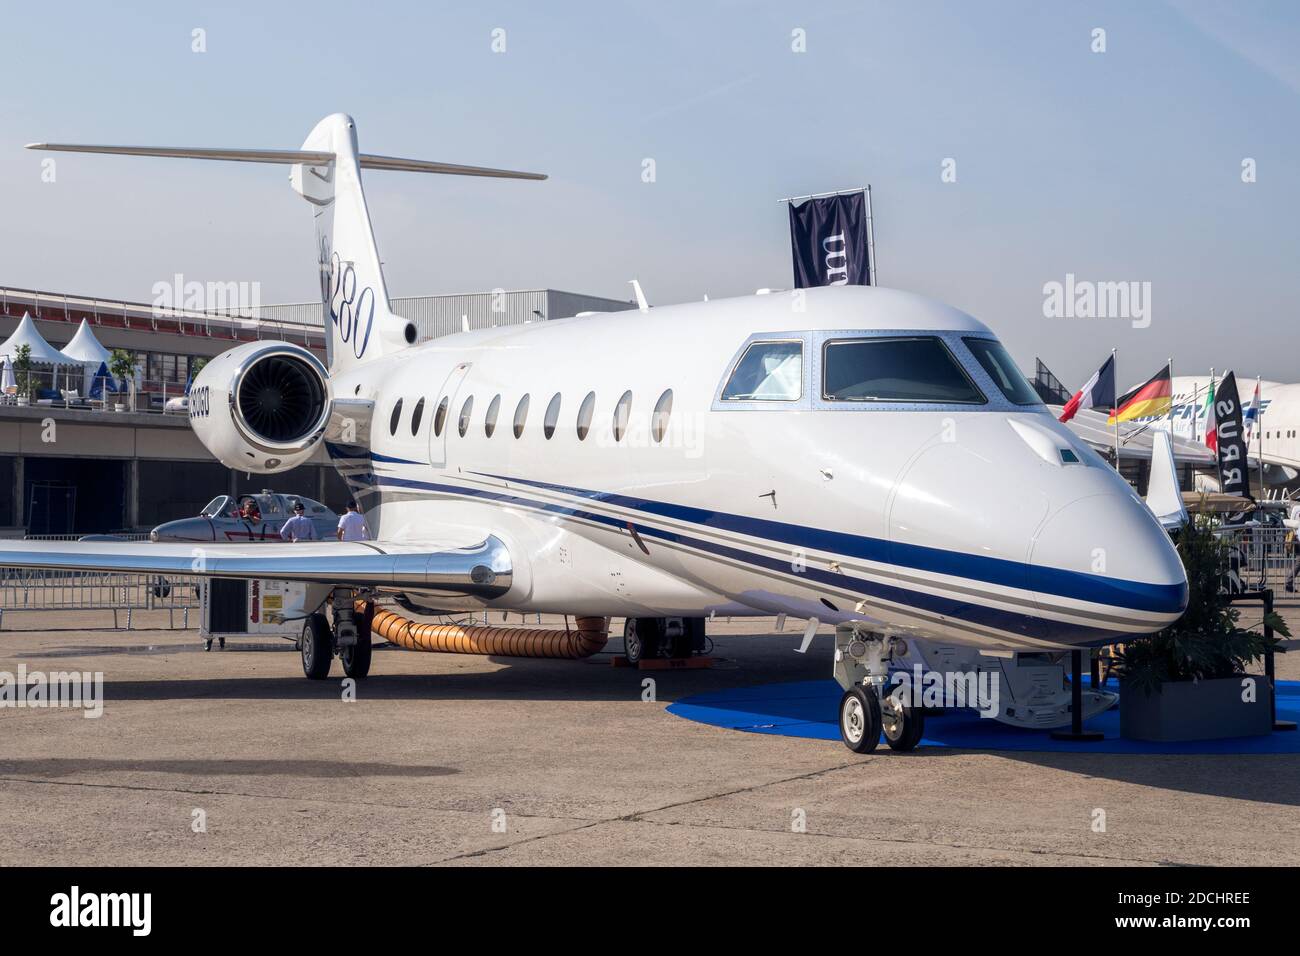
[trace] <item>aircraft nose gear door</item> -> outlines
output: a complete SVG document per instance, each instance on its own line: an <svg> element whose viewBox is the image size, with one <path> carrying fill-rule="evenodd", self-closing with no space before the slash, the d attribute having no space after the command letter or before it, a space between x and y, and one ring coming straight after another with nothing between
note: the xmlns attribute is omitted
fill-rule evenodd
<svg viewBox="0 0 1300 956"><path fill-rule="evenodd" d="M432 466L436 468L445 468L447 463L446 451L448 434L458 426L463 398L459 395L460 387L472 363L460 363L451 371L437 393L433 422L429 431L430 438L429 459Z"/></svg>

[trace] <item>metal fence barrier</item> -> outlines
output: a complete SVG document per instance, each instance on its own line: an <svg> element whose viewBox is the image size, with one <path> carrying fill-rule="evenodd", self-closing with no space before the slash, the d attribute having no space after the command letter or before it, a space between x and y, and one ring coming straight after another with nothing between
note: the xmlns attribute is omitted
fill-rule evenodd
<svg viewBox="0 0 1300 956"><path fill-rule="evenodd" d="M1231 544L1229 587L1231 593L1269 589L1281 590L1291 576L1298 557L1295 536L1287 527L1233 527L1219 530L1218 536Z"/></svg>
<svg viewBox="0 0 1300 956"><path fill-rule="evenodd" d="M178 612L182 629L189 628L189 611L199 607L199 578L191 576L172 576L48 570L10 567L0 569L0 629L5 611L111 611L115 630L122 627L120 614L125 614L125 629L132 629L132 611L168 611L168 627L175 629Z"/></svg>

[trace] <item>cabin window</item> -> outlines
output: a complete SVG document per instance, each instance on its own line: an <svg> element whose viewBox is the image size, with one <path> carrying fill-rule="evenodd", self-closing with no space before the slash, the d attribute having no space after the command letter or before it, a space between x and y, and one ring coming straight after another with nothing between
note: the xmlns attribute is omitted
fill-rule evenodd
<svg viewBox="0 0 1300 956"><path fill-rule="evenodd" d="M513 434L516 439L521 438L527 417L529 406L529 395L525 394L520 400L515 411L513 426Z"/></svg>
<svg viewBox="0 0 1300 956"><path fill-rule="evenodd" d="M577 436L580 441L585 440L590 430L593 417L596 399L594 391L587 393L580 407L578 414L576 426Z"/></svg>
<svg viewBox="0 0 1300 956"><path fill-rule="evenodd" d="M753 342L741 357L722 392L721 399L731 401L797 401L802 393L802 343L798 341Z"/></svg>
<svg viewBox="0 0 1300 956"><path fill-rule="evenodd" d="M493 398L490 403L487 410L484 423L485 437L491 438L494 432L496 427L500 404L500 394L496 394Z"/></svg>
<svg viewBox="0 0 1300 956"><path fill-rule="evenodd" d="M469 426L473 405L473 395L467 397L461 408L458 420L458 433L460 437L465 437Z"/></svg>
<svg viewBox="0 0 1300 956"><path fill-rule="evenodd" d="M630 390L622 395L615 407L612 424L614 438L616 442L620 441L626 431L627 425L630 415L632 399L632 394Z"/></svg>
<svg viewBox="0 0 1300 956"><path fill-rule="evenodd" d="M655 406L651 421L652 435L656 443L661 443L666 433L672 408L673 395L672 390L668 388L660 397Z"/></svg>
<svg viewBox="0 0 1300 956"><path fill-rule="evenodd" d="M440 436L445 425L449 406L449 396L444 396L441 400L435 413L435 417L433 427L435 437Z"/></svg>
<svg viewBox="0 0 1300 956"><path fill-rule="evenodd" d="M1017 405L1040 405L1041 400L1001 343L995 340L976 338L963 338L965 343L982 367L1008 400Z"/></svg>
<svg viewBox="0 0 1300 956"><path fill-rule="evenodd" d="M413 410L411 424L411 433L413 437L417 434L422 417L423 411L425 404L425 399L421 397Z"/></svg>
<svg viewBox="0 0 1300 956"><path fill-rule="evenodd" d="M930 337L899 337L828 341L824 347L823 376L823 397L829 401L876 402L918 402L948 404L983 404L986 400L941 339Z"/></svg>
<svg viewBox="0 0 1300 956"><path fill-rule="evenodd" d="M393 408L390 419L390 435L395 435L400 420L403 402L403 398L399 398Z"/></svg>
<svg viewBox="0 0 1300 956"><path fill-rule="evenodd" d="M548 405L545 415L543 429L544 436L547 440L551 439L555 431L558 421L561 405L561 394L557 392L553 397Z"/></svg>

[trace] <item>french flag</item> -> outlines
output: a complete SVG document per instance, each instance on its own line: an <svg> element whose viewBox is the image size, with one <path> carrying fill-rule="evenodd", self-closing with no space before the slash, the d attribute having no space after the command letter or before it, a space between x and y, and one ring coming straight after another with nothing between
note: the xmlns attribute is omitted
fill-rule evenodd
<svg viewBox="0 0 1300 956"><path fill-rule="evenodd" d="M1072 419L1080 409L1097 408L1109 411L1115 407L1116 401L1114 362L1113 353L1098 371L1075 393L1064 407L1059 420L1064 423Z"/></svg>

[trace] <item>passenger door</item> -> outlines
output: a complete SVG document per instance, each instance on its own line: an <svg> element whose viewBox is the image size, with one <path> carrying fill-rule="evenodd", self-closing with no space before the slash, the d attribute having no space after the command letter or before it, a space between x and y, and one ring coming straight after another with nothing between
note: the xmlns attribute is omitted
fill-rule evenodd
<svg viewBox="0 0 1300 956"><path fill-rule="evenodd" d="M456 428L463 397L459 394L461 385L472 363L459 363L448 375L436 395L433 416L429 431L430 438L429 457L431 465L436 468L445 468L447 463L447 447L448 435ZM445 397L448 403L440 424L438 415Z"/></svg>

